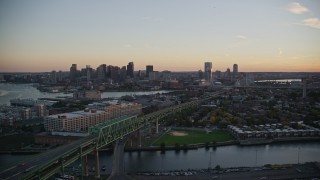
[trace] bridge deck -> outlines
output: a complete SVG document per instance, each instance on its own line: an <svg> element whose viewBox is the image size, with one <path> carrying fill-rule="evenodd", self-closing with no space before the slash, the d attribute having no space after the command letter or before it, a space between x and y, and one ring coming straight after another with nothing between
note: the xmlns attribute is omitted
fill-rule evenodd
<svg viewBox="0 0 320 180"><path fill-rule="evenodd" d="M100 129L104 127L109 126L125 121L133 116L122 116L120 117L108 120L104 122L98 124L89 128L89 133L91 134L95 134L99 133Z"/></svg>
<svg viewBox="0 0 320 180"><path fill-rule="evenodd" d="M154 121L155 119L163 117L171 113L173 113L182 109L197 105L214 97L219 95L224 91L218 91L209 96L204 98L170 107L138 118L137 116L125 116L111 120L90 128L93 134L89 136L74 142L40 154L22 164L10 168L0 173L0 177L4 179L32 179L36 178L41 179L45 179L50 177L64 167L85 155L120 138L134 131L139 129L149 123Z"/></svg>

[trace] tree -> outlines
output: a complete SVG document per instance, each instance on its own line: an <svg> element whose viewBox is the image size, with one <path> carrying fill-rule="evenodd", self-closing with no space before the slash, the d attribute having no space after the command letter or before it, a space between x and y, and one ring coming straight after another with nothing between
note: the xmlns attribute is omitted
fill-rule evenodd
<svg viewBox="0 0 320 180"><path fill-rule="evenodd" d="M180 150L180 144L179 143L175 143L175 148L176 150Z"/></svg>
<svg viewBox="0 0 320 180"><path fill-rule="evenodd" d="M165 149L165 143L163 141L160 145L160 149L163 150Z"/></svg>

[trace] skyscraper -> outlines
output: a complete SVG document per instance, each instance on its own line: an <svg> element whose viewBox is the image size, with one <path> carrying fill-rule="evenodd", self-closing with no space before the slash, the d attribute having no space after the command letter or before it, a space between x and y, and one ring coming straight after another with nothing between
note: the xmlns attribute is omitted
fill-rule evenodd
<svg viewBox="0 0 320 180"><path fill-rule="evenodd" d="M90 81L91 79L92 73L92 69L90 65L86 65L86 73L87 81Z"/></svg>
<svg viewBox="0 0 320 180"><path fill-rule="evenodd" d="M146 68L146 77L149 77L149 73L152 72L153 72L153 65L147 65Z"/></svg>
<svg viewBox="0 0 320 180"><path fill-rule="evenodd" d="M205 62L204 67L204 69L205 73L204 71L205 80L207 80L209 82L213 81L212 80L212 62Z"/></svg>
<svg viewBox="0 0 320 180"><path fill-rule="evenodd" d="M77 75L77 64L72 64L72 66L70 68L70 79L72 80L76 79Z"/></svg>
<svg viewBox="0 0 320 180"><path fill-rule="evenodd" d="M133 62L129 62L127 66L127 76L128 76L132 78L134 77L134 63Z"/></svg>
<svg viewBox="0 0 320 180"><path fill-rule="evenodd" d="M102 64L98 67L97 68L97 72L96 70L97 74L97 79L103 81L105 80L106 76L107 68L106 64Z"/></svg>
<svg viewBox="0 0 320 180"><path fill-rule="evenodd" d="M231 77L230 67L229 69L228 67L225 73L226 78L230 79Z"/></svg>
<svg viewBox="0 0 320 180"><path fill-rule="evenodd" d="M239 65L235 64L233 66L233 77L236 77L238 74L238 66Z"/></svg>
<svg viewBox="0 0 320 180"><path fill-rule="evenodd" d="M126 75L127 73L126 66L122 66L122 68L120 70L120 77L121 81L127 80L126 79Z"/></svg>

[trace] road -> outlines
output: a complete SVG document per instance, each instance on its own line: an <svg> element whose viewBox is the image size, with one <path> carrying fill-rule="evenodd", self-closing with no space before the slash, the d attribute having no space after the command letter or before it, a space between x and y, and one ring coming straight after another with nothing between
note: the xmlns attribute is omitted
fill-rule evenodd
<svg viewBox="0 0 320 180"><path fill-rule="evenodd" d="M22 162L17 165L5 170L0 173L0 178L1 180L10 179L22 179L22 177L27 174L26 173L34 170L35 169L43 166L54 159L53 157L58 157L65 153L70 151L73 149L78 149L80 145L84 143L92 140L96 138L96 136L92 135L87 137L71 143L70 144L64 145L50 151L45 152L38 155L34 157L31 158L33 159L26 160Z"/></svg>
<svg viewBox="0 0 320 180"><path fill-rule="evenodd" d="M29 172L33 171L38 170L42 167L48 164L53 164L59 160L58 158L63 156L66 152L70 152L77 149L83 144L87 142L92 142L92 141L97 139L96 135L91 135L87 137L71 143L57 148L53 150L42 153L36 156L29 160L27 160L19 164L1 172L0 175L0 179L21 179ZM167 113L168 112L172 112L173 109L179 109L184 107L184 105L188 106L191 104L195 103L199 103L198 99L197 101L189 102L175 106L175 108L173 107L154 112L147 115L145 115L145 120L152 121L154 116L160 116ZM224 91L219 91L211 94L211 96L201 100L209 100L209 99L222 93Z"/></svg>

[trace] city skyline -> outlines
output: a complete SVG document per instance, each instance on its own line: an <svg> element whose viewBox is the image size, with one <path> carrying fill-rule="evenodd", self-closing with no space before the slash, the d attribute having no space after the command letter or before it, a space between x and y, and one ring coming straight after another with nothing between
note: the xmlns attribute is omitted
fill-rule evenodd
<svg viewBox="0 0 320 180"><path fill-rule="evenodd" d="M54 70L69 71L70 64L77 64L80 68L89 65L96 67L102 64L111 65L122 67L129 62L134 62L136 70L143 70L151 63L157 71L169 70L174 71L196 71L203 68L203 62L212 62L213 72L217 70L223 71L235 64L241 65L240 72L320 72L320 52L319 48L320 36L320 12L315 9L320 6L320 1L275 1L258 2L253 0L241 1L203 1L199 2L189 1L167 1L155 2L143 1L135 2L103 1L95 2L77 1L77 3L62 1L42 1L34 0L25 2L11 1L0 1L0 72L48 72Z"/></svg>

